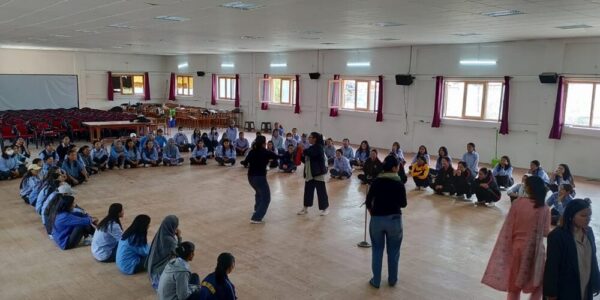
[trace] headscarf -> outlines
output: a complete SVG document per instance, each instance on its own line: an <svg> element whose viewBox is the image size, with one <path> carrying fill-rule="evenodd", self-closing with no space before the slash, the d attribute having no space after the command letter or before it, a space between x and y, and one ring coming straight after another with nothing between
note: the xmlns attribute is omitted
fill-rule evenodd
<svg viewBox="0 0 600 300"><path fill-rule="evenodd" d="M178 227L179 222L177 217L173 215L168 215L162 222L152 242L150 252L146 263L149 276L152 281L158 283L158 279L162 273L165 266L172 257L179 241L175 237L175 233Z"/></svg>
<svg viewBox="0 0 600 300"><path fill-rule="evenodd" d="M172 138L171 137L168 141L167 145L164 147L163 152L165 156L169 158L173 158L177 156L178 148L176 144L175 145L175 140Z"/></svg>

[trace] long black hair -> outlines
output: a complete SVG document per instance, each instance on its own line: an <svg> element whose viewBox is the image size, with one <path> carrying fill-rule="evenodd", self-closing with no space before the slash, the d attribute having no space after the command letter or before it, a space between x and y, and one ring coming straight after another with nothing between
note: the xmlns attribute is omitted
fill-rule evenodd
<svg viewBox="0 0 600 300"><path fill-rule="evenodd" d="M125 231L122 235L122 240L128 240L129 244L133 246L143 246L147 244L147 235L148 227L151 221L151 219L148 215L142 214L141 215L137 215L134 219L132 223Z"/></svg>
<svg viewBox="0 0 600 300"><path fill-rule="evenodd" d="M313 145L317 145L324 146L324 140L322 134L321 134L317 132L312 132L309 134L315 138L315 144Z"/></svg>
<svg viewBox="0 0 600 300"><path fill-rule="evenodd" d="M441 146L438 150L438 155L437 162L441 164L441 161L443 157L448 157L448 151L446 147L445 146ZM439 155L439 152L442 151L444 152L444 155Z"/></svg>
<svg viewBox="0 0 600 300"><path fill-rule="evenodd" d="M562 166L564 170L563 176L563 180L569 180L572 184L574 181L574 177L573 177L569 167L567 164L559 164L559 166Z"/></svg>
<svg viewBox="0 0 600 300"><path fill-rule="evenodd" d="M566 207L560 222L559 226L571 233L573 232L573 220L576 214L580 211L584 209L591 208L591 202L589 198L583 199L575 199L569 202Z"/></svg>
<svg viewBox="0 0 600 300"><path fill-rule="evenodd" d="M504 168L499 162L496 167L498 171L499 170L502 169L506 170L512 167L510 159L508 156L503 156L502 155L501 160L504 159L507 161L507 164Z"/></svg>
<svg viewBox="0 0 600 300"><path fill-rule="evenodd" d="M397 166L399 166L400 163L399 162L395 155L391 154L387 156L386 156L383 162L382 166L383 172L392 172L393 168Z"/></svg>
<svg viewBox="0 0 600 300"><path fill-rule="evenodd" d="M370 150L371 150L369 143L367 142L369 141L363 140L360 145L357 151L358 152L366 152L368 156L370 154ZM364 150L362 149L362 145L365 144L366 144L366 149Z"/></svg>
<svg viewBox="0 0 600 300"><path fill-rule="evenodd" d="M225 252L226 253L221 253L218 257L217 261L217 265L215 269L215 274L216 284L218 285L222 285L225 283L225 279L227 276L227 272L235 263L235 259L233 255Z"/></svg>
<svg viewBox="0 0 600 300"><path fill-rule="evenodd" d="M525 190L529 196L531 198L535 200L534 208L543 207L545 204L545 200L547 192L547 188L544 182L540 177L535 176L531 176L526 179L525 184L526 189Z"/></svg>
<svg viewBox="0 0 600 300"><path fill-rule="evenodd" d="M67 195L61 195L60 198L54 201L58 204L50 212L49 216L49 220L47 220L49 228L53 228L54 227L54 223L57 215L63 212L67 212L71 211L71 207L73 206L74 200L75 200L73 196Z"/></svg>
<svg viewBox="0 0 600 300"><path fill-rule="evenodd" d="M19 188L22 189L26 181L31 177L37 177L37 175L34 175L32 171L33 170L29 170L23 177L20 183L20 184Z"/></svg>
<svg viewBox="0 0 600 300"><path fill-rule="evenodd" d="M187 260L190 255L195 251L195 246L192 242L188 241L183 241L180 245L176 247L175 252L176 256L185 260Z"/></svg>
<svg viewBox="0 0 600 300"><path fill-rule="evenodd" d="M108 226L109 228L110 223L117 223L122 230L122 225L120 221L120 215L123 210L123 208L122 204L118 203L112 203L109 207L108 213L107 216L98 223L97 228L100 231L107 232Z"/></svg>
<svg viewBox="0 0 600 300"><path fill-rule="evenodd" d="M257 136L253 143L252 148L255 149L266 148L266 138L263 136Z"/></svg>

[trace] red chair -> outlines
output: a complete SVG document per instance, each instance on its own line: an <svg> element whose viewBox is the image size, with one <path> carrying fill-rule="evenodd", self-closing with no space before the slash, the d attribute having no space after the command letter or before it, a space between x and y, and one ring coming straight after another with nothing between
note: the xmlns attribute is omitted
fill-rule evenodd
<svg viewBox="0 0 600 300"><path fill-rule="evenodd" d="M17 136L26 140L27 144L28 146L31 139L36 137L35 132L36 131L28 129L25 124L18 123L20 124L15 125L16 131ZM36 149L38 146L38 142L36 138Z"/></svg>
<svg viewBox="0 0 600 300"><path fill-rule="evenodd" d="M17 137L14 126L4 124L6 125L2 125L1 130L1 134L0 139L2 147L4 146L4 141L7 140L10 142L14 142Z"/></svg>

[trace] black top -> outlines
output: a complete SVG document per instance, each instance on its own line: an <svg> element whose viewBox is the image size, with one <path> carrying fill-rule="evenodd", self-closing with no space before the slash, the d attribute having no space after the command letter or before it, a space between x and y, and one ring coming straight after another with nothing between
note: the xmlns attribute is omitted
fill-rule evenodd
<svg viewBox="0 0 600 300"><path fill-rule="evenodd" d="M65 146L61 143L56 149L56 151L59 157L59 161L60 159L61 161L65 159L65 157L71 149L75 147L75 145L74 144L70 144L66 146Z"/></svg>
<svg viewBox="0 0 600 300"><path fill-rule="evenodd" d="M453 168L449 167L446 170L442 167L438 172L437 176L435 178L434 185L441 185L443 186L451 184L454 176L454 172Z"/></svg>
<svg viewBox="0 0 600 300"><path fill-rule="evenodd" d="M382 170L382 162L378 159L372 159L369 157L365 162L363 166L363 171L365 175L371 178L375 178Z"/></svg>
<svg viewBox="0 0 600 300"><path fill-rule="evenodd" d="M266 168L270 160L274 159L278 159L278 157L275 153L264 148L260 148L256 149L252 149L248 154L245 160L249 165L248 176L266 176Z"/></svg>
<svg viewBox="0 0 600 300"><path fill-rule="evenodd" d="M313 178L327 173L326 159L323 145L317 144L313 144L310 148L304 149L303 153L302 162L305 163L308 158L310 162L311 174ZM306 177L306 167L304 173L304 177Z"/></svg>
<svg viewBox="0 0 600 300"><path fill-rule="evenodd" d="M369 191L367 195L366 206L370 211L372 216L384 216L396 214L401 214L401 208L405 208L407 205L406 192L404 184L401 181L388 178L377 177L373 182L370 187Z"/></svg>

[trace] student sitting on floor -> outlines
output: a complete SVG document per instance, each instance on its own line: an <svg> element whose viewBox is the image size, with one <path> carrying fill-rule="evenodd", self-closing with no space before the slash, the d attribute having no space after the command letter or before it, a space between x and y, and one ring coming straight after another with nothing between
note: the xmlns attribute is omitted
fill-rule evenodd
<svg viewBox="0 0 600 300"><path fill-rule="evenodd" d="M499 201L501 197L501 193L493 175L491 171L486 168L481 168L478 173L478 176L473 185L474 192L477 198L477 203L484 203L489 206L492 206L495 202Z"/></svg>
<svg viewBox="0 0 600 300"><path fill-rule="evenodd" d="M279 131L279 135L283 137L285 133L285 130L283 126L278 122L274 122L274 129L277 129Z"/></svg>
<svg viewBox="0 0 600 300"><path fill-rule="evenodd" d="M35 202L31 202L35 207L36 212L40 215L42 211L42 207L47 196L58 188L58 183L56 182L60 176L64 176L63 181L66 180L66 175L63 170L57 167L51 167L39 186L36 199L30 199Z"/></svg>
<svg viewBox="0 0 600 300"><path fill-rule="evenodd" d="M84 166L78 158L76 149L73 149L68 152L67 158L62 165L62 169L66 172L67 176L67 181L70 185L74 186L80 184L89 179L89 176Z"/></svg>
<svg viewBox="0 0 600 300"><path fill-rule="evenodd" d="M57 166L59 159L59 157L54 148L54 145L52 141L48 142L46 142L45 147L45 149L39 153L39 157L44 161L47 161L48 156L53 158L53 166Z"/></svg>
<svg viewBox="0 0 600 300"><path fill-rule="evenodd" d="M239 136L233 143L234 146L236 151L236 155L239 156L245 156L247 153L249 149L250 145L249 141L244 137L244 132L239 132Z"/></svg>
<svg viewBox="0 0 600 300"><path fill-rule="evenodd" d="M479 155L475 150L475 144L471 142L467 144L467 152L463 154L462 161L464 161L467 165L467 166L474 174L478 172L479 168L478 164L479 162Z"/></svg>
<svg viewBox="0 0 600 300"><path fill-rule="evenodd" d="M167 138L164 136L162 127L156 130L156 135L154 139L155 141L155 147L159 148L158 149L159 159L162 159L163 153L163 148L166 147L166 146L168 142Z"/></svg>
<svg viewBox="0 0 600 300"><path fill-rule="evenodd" d="M181 243L181 232L178 227L179 221L177 217L173 215L165 217L160 226L153 239L148 257L146 261L146 266L153 289L157 289L159 284L159 280L167 263L170 261L175 250Z"/></svg>
<svg viewBox="0 0 600 300"><path fill-rule="evenodd" d="M511 164L509 156L502 156L500 162L493 168L492 172L494 176L499 187L506 188L510 187L514 184L514 180L512 176L513 168Z"/></svg>
<svg viewBox="0 0 600 300"><path fill-rule="evenodd" d="M40 172L40 176L41 178L45 178L47 176L49 169L53 167L54 165L54 159L52 156L48 156L43 159L42 158L43 163L42 168Z"/></svg>
<svg viewBox="0 0 600 300"><path fill-rule="evenodd" d="M537 160L533 160L530 164L529 174L534 177L539 177L547 184L549 184L550 179L548 175L542 167L540 166L540 162Z"/></svg>
<svg viewBox="0 0 600 300"><path fill-rule="evenodd" d="M365 162L363 166L363 174L359 174L358 177L363 184L370 184L382 171L383 166L381 162L378 157L378 153L376 149L371 149L369 158Z"/></svg>
<svg viewBox="0 0 600 300"><path fill-rule="evenodd" d="M403 152L403 151L400 146L399 142L393 142L392 148L390 154L394 155L400 163L402 165L399 167L403 168L406 162Z"/></svg>
<svg viewBox="0 0 600 300"><path fill-rule="evenodd" d="M228 129L227 127L224 133L224 137L226 137L232 144L238 137L238 133L239 135L238 128L234 125L236 125L234 120L231 120ZM223 142L223 140L221 140L221 145Z"/></svg>
<svg viewBox="0 0 600 300"><path fill-rule="evenodd" d="M363 140L360 145L358 149L356 150L354 158L350 160L350 162L351 166L362 167L364 163L370 155L370 147L367 141Z"/></svg>
<svg viewBox="0 0 600 300"><path fill-rule="evenodd" d="M441 158L441 167L438 171L433 183L432 182L431 187L437 195L441 195L446 192L451 195L455 193L454 184L454 179L453 181L454 174L454 170L450 161L450 157L445 156Z"/></svg>
<svg viewBox="0 0 600 300"><path fill-rule="evenodd" d="M325 144L324 151L327 158L327 161L329 166L333 165L333 161L334 163L336 149L334 145L333 146L333 142L332 138L328 138L325 142Z"/></svg>
<svg viewBox="0 0 600 300"><path fill-rule="evenodd" d="M434 176L438 176L437 175L439 171L442 167L442 162L444 157L447 157L449 160L451 166L452 164L452 158L448 155L448 151L446 147L444 146L443 146L438 149L438 157L437 157L435 169L430 169L430 173Z"/></svg>
<svg viewBox="0 0 600 300"><path fill-rule="evenodd" d="M559 220L563 215L565 209L569 202L570 202L574 199L571 196L573 189L570 184L560 184L558 192L553 193L546 201L546 205L551 208L551 225L557 225Z"/></svg>
<svg viewBox="0 0 600 300"><path fill-rule="evenodd" d="M299 143L300 144L303 146L303 149L308 149L311 145L308 141L308 135L305 133L304 132L301 136L301 139Z"/></svg>
<svg viewBox="0 0 600 300"><path fill-rule="evenodd" d="M334 161L333 167L331 168L330 173L331 177L334 178L343 179L344 177L349 178L351 177L352 172L352 168L350 164L350 162L344 155L343 157L343 153L342 149L338 149L337 151L336 149L336 157Z"/></svg>
<svg viewBox="0 0 600 300"><path fill-rule="evenodd" d="M573 175L571 174L569 166L566 164L559 164L556 170L551 174L550 178L550 182L548 186L551 191L556 192L561 184L570 184L573 189L571 196L574 197L575 195L575 184Z"/></svg>
<svg viewBox="0 0 600 300"><path fill-rule="evenodd" d="M288 149L291 144L294 148L294 150L297 146L298 142L293 138L292 133L287 132L284 144L285 149Z"/></svg>
<svg viewBox="0 0 600 300"><path fill-rule="evenodd" d="M11 147L6 147L0 157L0 180L12 179L20 177L26 173L27 169L23 164L18 158L15 153L15 150Z"/></svg>
<svg viewBox="0 0 600 300"><path fill-rule="evenodd" d="M144 167L151 167L149 166L155 167L159 165L160 163L157 150L154 146L154 142L149 140L146 144L141 152L141 163L142 163Z"/></svg>
<svg viewBox="0 0 600 300"><path fill-rule="evenodd" d="M216 128L217 127L211 127L210 134L209 132L208 137L210 141L210 143L206 145L208 149L209 153L214 153L211 155L215 156L214 152L219 145L219 134Z"/></svg>
<svg viewBox="0 0 600 300"><path fill-rule="evenodd" d="M277 156L280 153L278 149L277 149L272 141L268 141L270 142L267 142L267 150L272 152L276 154ZM277 159L272 159L270 160L269 161L269 165L268 163L267 169L276 168L279 164L279 160Z"/></svg>
<svg viewBox="0 0 600 300"><path fill-rule="evenodd" d="M177 132L173 137L177 146L178 146L180 152L189 152L194 146L194 144L190 144L187 136L184 132L183 127L179 127Z"/></svg>
<svg viewBox="0 0 600 300"><path fill-rule="evenodd" d="M116 140L112 147L111 148L111 153L109 159L109 168L112 169L116 166L117 169L124 169L125 161L127 157L127 151L124 146L120 140Z"/></svg>
<svg viewBox="0 0 600 300"><path fill-rule="evenodd" d="M126 155L124 164L125 168L137 168L140 163L141 158L140 151L132 139L127 139L125 144L125 148L127 155Z"/></svg>
<svg viewBox="0 0 600 300"><path fill-rule="evenodd" d="M229 139L225 138L223 141L223 145L219 145L215 151L215 156L216 156L215 160L219 163L220 166L224 166L226 164L231 164L231 166L235 165L236 154L234 148L230 143Z"/></svg>
<svg viewBox="0 0 600 300"><path fill-rule="evenodd" d="M221 253L218 257L215 271L204 278L201 284L200 297L201 300L217 300L224 299L233 300L237 299L235 287L233 283L229 280L228 275L235 269L235 258L229 253Z"/></svg>
<svg viewBox="0 0 600 300"><path fill-rule="evenodd" d="M298 143L300 143L301 139L301 135L297 133L297 128L292 128L291 134L292 132L292 138Z"/></svg>
<svg viewBox="0 0 600 300"><path fill-rule="evenodd" d="M97 219L93 218L88 215L82 215L73 211L75 207L74 197L70 196L63 196L59 201L56 211L51 214L49 222L52 226L52 235L53 239L59 248L63 250L67 250L77 247L84 237L83 245L88 245L92 242L88 237L94 233L94 229L93 224L97 224Z"/></svg>
<svg viewBox="0 0 600 300"><path fill-rule="evenodd" d="M27 160L27 156L22 151L22 147L19 146L15 144L11 146L14 150L17 158L21 163L25 164L26 160Z"/></svg>
<svg viewBox="0 0 600 300"><path fill-rule="evenodd" d="M295 148L293 144L289 144L287 149L289 150L284 153L285 154L280 155L279 164L279 169L287 173L291 173L297 170L297 167L294 162L295 154Z"/></svg>
<svg viewBox="0 0 600 300"><path fill-rule="evenodd" d="M92 149L91 153L92 159L94 163L94 166L100 170L106 170L108 163L109 156L107 151L102 141L96 141L94 144L94 149Z"/></svg>
<svg viewBox="0 0 600 300"><path fill-rule="evenodd" d="M110 205L107 216L98 223L97 227L92 239L91 250L93 257L100 262L115 262L118 243L122 236L123 231L122 228L121 219L124 215L123 206L119 203L114 203Z"/></svg>
<svg viewBox="0 0 600 300"><path fill-rule="evenodd" d="M342 147L340 148L342 151L343 156L345 157L349 160L354 159L354 152L351 146L350 147L350 142L348 138L344 138L342 142Z"/></svg>
<svg viewBox="0 0 600 300"><path fill-rule="evenodd" d="M20 196L27 204L31 204L32 200L29 198L33 190L38 186L41 180L38 175L41 168L36 164L31 163L27 168L27 172L21 181L20 186Z"/></svg>
<svg viewBox="0 0 600 300"><path fill-rule="evenodd" d="M31 157L31 155L23 138L19 137L13 145L13 147L17 147L19 152L21 155L21 161L24 162L25 162L26 159Z"/></svg>
<svg viewBox="0 0 600 300"><path fill-rule="evenodd" d="M190 164L195 165L207 165L208 150L204 145L203 139L199 139L196 144L195 148L192 152L190 159Z"/></svg>
<svg viewBox="0 0 600 300"><path fill-rule="evenodd" d="M271 140L273 143L275 148L279 153L283 153L285 151L284 146L284 141L283 137L279 135L279 130L275 129L272 131L272 135Z"/></svg>
<svg viewBox="0 0 600 300"><path fill-rule="evenodd" d="M151 220L149 216L142 214L135 217L131 225L126 229L118 243L115 260L118 268L122 273L129 275L145 271L145 263L150 251L147 241L147 233Z"/></svg>
<svg viewBox="0 0 600 300"><path fill-rule="evenodd" d="M525 189L525 182L530 175L528 174L524 174L522 178L522 179L521 183L515 184L509 188L506 192L509 197L511 201L511 202L521 197L527 197L527 195Z"/></svg>
<svg viewBox="0 0 600 300"><path fill-rule="evenodd" d="M198 274L190 272L189 262L193 260L195 253L195 247L193 243L187 241L180 244L175 250L176 258L171 259L165 266L159 282L157 292L159 300L176 300L199 299L200 289L200 280Z"/></svg>
<svg viewBox="0 0 600 300"><path fill-rule="evenodd" d="M453 179L455 191L457 197L463 197L463 195L466 195L467 199L470 199L473 193L473 184L475 177L464 161L460 161L457 166Z"/></svg>
<svg viewBox="0 0 600 300"><path fill-rule="evenodd" d="M426 189L430 184L429 166L426 160L425 156L416 156L417 158L416 162L411 166L411 176L414 181L416 186L415 190L420 191L421 188Z"/></svg>
<svg viewBox="0 0 600 300"><path fill-rule="evenodd" d="M75 145L71 143L70 139L67 135L62 138L62 141L56 149L59 159L58 164L61 165L64 160L65 160L67 155L68 155L69 151L75 147Z"/></svg>
<svg viewBox="0 0 600 300"><path fill-rule="evenodd" d="M163 164L166 166L181 166L184 160L181 156L179 150L178 146L176 144L174 139L170 138L168 141L168 144L164 147L163 152Z"/></svg>
<svg viewBox="0 0 600 300"><path fill-rule="evenodd" d="M412 164L413 166L417 161L419 157L422 157L427 164L430 162L430 156L428 153L427 149L424 145L420 145L418 149L418 151L413 158L410 166L409 167L409 172L412 168Z"/></svg>
<svg viewBox="0 0 600 300"><path fill-rule="evenodd" d="M97 167L95 167L95 165L92 159L90 146L85 145L78 149L78 159L84 164L86 171L89 175L97 174L99 171Z"/></svg>
<svg viewBox="0 0 600 300"><path fill-rule="evenodd" d="M201 140L203 135L200 128L195 128L191 136L191 141L194 146L197 145L198 140Z"/></svg>

